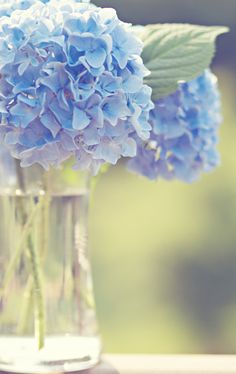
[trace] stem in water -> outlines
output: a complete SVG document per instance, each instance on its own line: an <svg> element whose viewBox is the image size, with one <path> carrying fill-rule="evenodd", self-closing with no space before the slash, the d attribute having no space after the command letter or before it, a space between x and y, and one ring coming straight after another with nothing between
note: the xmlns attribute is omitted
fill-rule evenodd
<svg viewBox="0 0 236 374"><path fill-rule="evenodd" d="M38 249L35 243L32 238L32 231L33 227L30 228L32 229L27 232L27 249L29 254L32 273L33 286L34 304L34 322L35 334L37 345L39 350L44 347L45 333L45 311L42 281L41 257L40 257ZM17 175L19 188L24 195L26 193L24 177L20 164L18 160L16 160L16 173ZM27 221L27 213L21 199L19 199L19 209L23 226ZM34 198L34 206L37 205L37 208L41 203ZM45 203L45 194L40 197L44 206Z"/></svg>

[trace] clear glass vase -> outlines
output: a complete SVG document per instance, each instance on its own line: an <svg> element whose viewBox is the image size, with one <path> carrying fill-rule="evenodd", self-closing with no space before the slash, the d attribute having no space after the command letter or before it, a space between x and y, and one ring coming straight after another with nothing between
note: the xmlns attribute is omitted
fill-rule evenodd
<svg viewBox="0 0 236 374"><path fill-rule="evenodd" d="M59 170L54 169L45 173L41 167L21 168L18 161L9 156L7 152L2 149L0 153L0 272L0 371L30 374L37 373L57 373L79 371L93 366L100 360L101 344L98 332L88 249L87 232L87 223L89 196L89 174L73 171L70 164Z"/></svg>

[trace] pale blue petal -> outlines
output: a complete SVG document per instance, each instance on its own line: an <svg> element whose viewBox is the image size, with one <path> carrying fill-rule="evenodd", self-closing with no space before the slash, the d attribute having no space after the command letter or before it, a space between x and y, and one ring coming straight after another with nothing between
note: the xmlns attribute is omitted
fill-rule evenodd
<svg viewBox="0 0 236 374"><path fill-rule="evenodd" d="M83 130L84 129L89 125L90 121L90 120L85 112L76 107L74 107L73 114L72 125L73 129L79 130Z"/></svg>

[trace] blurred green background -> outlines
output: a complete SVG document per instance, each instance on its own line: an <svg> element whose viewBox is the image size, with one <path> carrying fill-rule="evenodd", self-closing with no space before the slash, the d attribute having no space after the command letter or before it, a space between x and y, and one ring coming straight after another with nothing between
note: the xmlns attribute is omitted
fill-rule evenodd
<svg viewBox="0 0 236 374"><path fill-rule="evenodd" d="M220 133L220 143L219 147L222 157L222 165L214 173L204 176L201 181L192 185L186 185L180 182L152 182L128 173L122 165L109 171L99 183L95 195L95 200L90 217L90 238L99 321L106 352L163 353L236 353L236 174L236 162L234 153L236 142L236 107L235 103L236 91L236 0L200 0L196 1L186 0L97 0L96 4L115 7L121 19L142 24L153 22L188 22L211 25L216 24L231 26L231 34L222 37L218 44L218 53L212 68L218 76L223 102L224 121Z"/></svg>

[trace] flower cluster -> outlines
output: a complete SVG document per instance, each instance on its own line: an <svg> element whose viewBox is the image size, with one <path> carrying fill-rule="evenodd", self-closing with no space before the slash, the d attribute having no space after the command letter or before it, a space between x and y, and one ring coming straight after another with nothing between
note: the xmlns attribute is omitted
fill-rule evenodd
<svg viewBox="0 0 236 374"><path fill-rule="evenodd" d="M0 141L8 146L13 156L20 159L22 166L29 166L37 162L45 168L58 165L71 156L75 157L75 167L82 169L91 169L95 174L104 162L115 164L120 157L132 157L136 155L137 141L141 138L143 142L149 138L151 127L148 121L149 113L153 106L151 99L151 89L143 84L143 78L148 73L140 57L143 45L131 32L128 25L120 21L113 9L103 9L87 4L81 4L71 0L50 1L46 4L36 1L29 9L15 11L8 17L1 17L0 25Z"/></svg>
<svg viewBox="0 0 236 374"><path fill-rule="evenodd" d="M0 0L0 17L7 16L7 17L11 16L12 12L15 10L25 10L38 1L40 1L44 3L47 3L49 0L4 0ZM74 1L87 3L91 0L76 0Z"/></svg>
<svg viewBox="0 0 236 374"><path fill-rule="evenodd" d="M221 120L220 101L216 78L210 71L205 71L205 73L193 81L179 84L178 90L169 96L158 100L155 104L155 108L151 111L150 118L150 122L152 126L151 137L147 142L143 142L139 141L137 156L128 161L128 168L151 179L156 179L160 177L167 179L172 179L176 178L187 182L191 182L199 178L201 172L208 172L219 164L219 156L216 149L216 145L218 141L217 130Z"/></svg>

